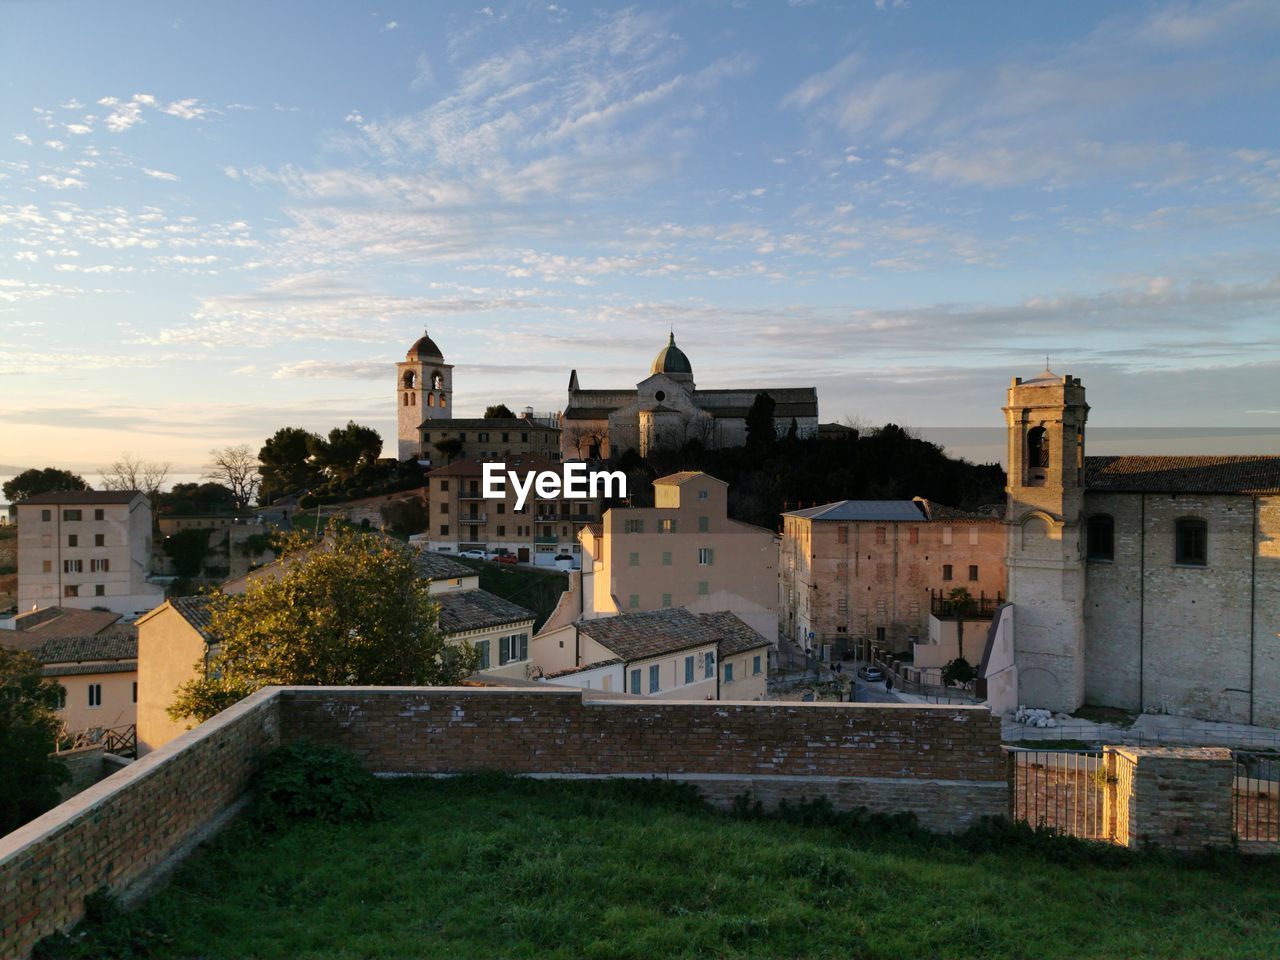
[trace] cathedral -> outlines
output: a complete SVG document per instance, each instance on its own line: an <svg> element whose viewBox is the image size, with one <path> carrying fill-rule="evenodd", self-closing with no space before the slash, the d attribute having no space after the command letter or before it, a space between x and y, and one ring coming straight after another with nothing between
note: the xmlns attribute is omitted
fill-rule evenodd
<svg viewBox="0 0 1280 960"><path fill-rule="evenodd" d="M818 398L814 387L743 387L728 389L697 389L689 357L676 344L673 331L666 346L655 357L647 377L630 389L587 390L580 388L576 369L570 373L566 406L561 417L561 451L564 459L606 459L634 448L642 457L658 449L680 446L694 439L709 448L740 446L746 442L746 417L758 393L773 398L775 428L779 436L785 435L794 423L799 437L815 436L818 430Z"/></svg>

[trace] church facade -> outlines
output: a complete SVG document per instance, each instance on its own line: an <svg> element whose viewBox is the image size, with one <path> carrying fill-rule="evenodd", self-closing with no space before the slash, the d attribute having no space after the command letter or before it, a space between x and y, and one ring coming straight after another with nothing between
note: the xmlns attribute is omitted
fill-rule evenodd
<svg viewBox="0 0 1280 960"><path fill-rule="evenodd" d="M782 388L770 387L719 389L698 389L689 359L676 344L673 332L666 347L657 354L647 377L630 389L590 390L580 388L576 369L571 372L565 409L561 416L561 451L564 459L608 459L633 448L643 457L656 450L680 446L694 439L709 448L740 446L746 441L746 417L757 395L763 393L773 398L775 431L785 436L794 421L798 437L813 436L818 432L818 405L815 387Z"/></svg>

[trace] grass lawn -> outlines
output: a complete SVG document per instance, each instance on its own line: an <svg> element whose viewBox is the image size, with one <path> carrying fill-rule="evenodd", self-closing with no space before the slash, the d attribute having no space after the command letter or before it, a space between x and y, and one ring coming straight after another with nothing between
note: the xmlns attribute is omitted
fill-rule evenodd
<svg viewBox="0 0 1280 960"><path fill-rule="evenodd" d="M83 956L108 957L124 929L148 931L153 945L136 955L158 958L380 960L384 958L606 957L614 958L723 957L919 958L924 957L1094 958L1169 957L1256 958L1280 956L1280 862L1222 857L1204 866L1113 850L1094 856L1064 842L960 841L915 834L712 814L663 784L534 781L488 778L380 781L381 818L334 827L310 822L265 839L242 821L204 847L181 867L171 884L131 914L107 923L82 943Z"/></svg>

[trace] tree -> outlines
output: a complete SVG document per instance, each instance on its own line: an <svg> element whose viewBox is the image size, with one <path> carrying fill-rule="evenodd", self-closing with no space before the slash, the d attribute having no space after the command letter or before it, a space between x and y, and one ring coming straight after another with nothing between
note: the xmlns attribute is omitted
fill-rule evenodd
<svg viewBox="0 0 1280 960"><path fill-rule="evenodd" d="M42 679L40 662L29 652L12 651L0 645L0 757L4 757L5 773L0 779L0 835L8 833L59 803L58 786L70 779L65 764L51 755L56 748L60 724L57 712L62 688L58 683Z"/></svg>
<svg viewBox="0 0 1280 960"><path fill-rule="evenodd" d="M243 507L248 505L254 497L261 483L257 459L247 444L240 444L210 451L211 463L206 466L203 478L223 484L232 490L238 506Z"/></svg>
<svg viewBox="0 0 1280 960"><path fill-rule="evenodd" d="M941 674L944 684L950 686L962 686L969 683L976 678L977 674L975 669L964 657L960 656L946 664L942 669Z"/></svg>
<svg viewBox="0 0 1280 960"><path fill-rule="evenodd" d="M220 648L206 672L204 661L197 663L198 678L184 684L168 713L176 720L190 717L201 721L265 685L435 685L456 683L477 668L479 657L470 645L446 644L438 626L439 609L430 596L427 582L418 576L416 549L389 538L334 524L320 545L296 532L280 542L281 576L259 579L242 595L215 595L211 598L210 631Z"/></svg>
<svg viewBox="0 0 1280 960"><path fill-rule="evenodd" d="M258 455L262 483L268 489L276 493L291 492L309 487L318 479L319 469L312 461L312 446L322 441L319 436L303 429L294 427L284 427L266 440Z"/></svg>
<svg viewBox="0 0 1280 960"><path fill-rule="evenodd" d="M157 502L162 485L167 478L172 467L172 463L166 462L145 461L126 451L117 461L102 470L104 485L109 490L139 490L148 496L153 502Z"/></svg>
<svg viewBox="0 0 1280 960"><path fill-rule="evenodd" d="M194 528L179 531L165 538L163 548L166 554L172 559L177 575L186 578L195 577L203 568L204 562L209 552L209 540L213 530L206 528Z"/></svg>
<svg viewBox="0 0 1280 960"><path fill-rule="evenodd" d="M504 404L498 404L489 406L484 410L483 419L515 419L516 415Z"/></svg>
<svg viewBox="0 0 1280 960"><path fill-rule="evenodd" d="M755 397L746 417L746 442L748 446L757 447L773 446L776 442L777 434L774 417L776 402L768 393L759 393Z"/></svg>
<svg viewBox="0 0 1280 960"><path fill-rule="evenodd" d="M331 429L327 439L315 438L310 445L311 454L315 462L332 475L343 480L349 479L363 466L372 465L381 453L382 441L380 434L374 429L349 421L345 427Z"/></svg>
<svg viewBox="0 0 1280 960"><path fill-rule="evenodd" d="M32 496L48 492L83 491L92 489L81 476L52 466L40 469L34 468L23 471L3 484L3 494L10 503L18 503Z"/></svg>
<svg viewBox="0 0 1280 960"><path fill-rule="evenodd" d="M433 445L435 449L449 460L461 453L463 449L462 441L455 437L435 442Z"/></svg>

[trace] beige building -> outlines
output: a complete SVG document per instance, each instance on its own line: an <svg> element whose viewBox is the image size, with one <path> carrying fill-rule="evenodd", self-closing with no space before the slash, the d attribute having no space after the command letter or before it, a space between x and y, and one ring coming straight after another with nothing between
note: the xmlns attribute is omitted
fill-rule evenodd
<svg viewBox="0 0 1280 960"><path fill-rule="evenodd" d="M532 490L522 510L516 511L518 497L513 484L507 483L502 497L490 498L484 495L483 469L485 461L468 458L436 469L428 474L429 523L427 533L429 550L459 553L466 550L507 551L523 562L552 566L558 557L570 557L575 567L581 565L580 529L600 518L601 499L539 498ZM545 471L561 472L562 464L532 454L505 462L505 468L525 477L531 472Z"/></svg>
<svg viewBox="0 0 1280 960"><path fill-rule="evenodd" d="M55 605L84 608L101 607L130 617L150 609L163 600L163 587L147 581L152 550L152 514L148 499L139 491L81 491L41 493L17 504L18 526L18 610L25 611Z"/></svg>
<svg viewBox="0 0 1280 960"><path fill-rule="evenodd" d="M931 615L946 609L945 599L957 588L964 588L989 619L1005 590L1006 527L999 517L968 513L918 498L914 500L847 500L784 513L780 565L780 595L783 635L818 652L838 653L851 649L866 657L873 647L899 654L940 641L936 623L931 633ZM976 635L964 655L973 664L982 651ZM941 667L927 650L921 650L922 662Z"/></svg>
<svg viewBox="0 0 1280 960"><path fill-rule="evenodd" d="M683 472L654 480L654 508L614 507L607 511L600 526L587 525L582 530L584 619L668 607L684 607L696 613L730 611L767 639L778 636L777 581L778 538L772 531L728 518L728 484L703 472Z"/></svg>
<svg viewBox="0 0 1280 960"><path fill-rule="evenodd" d="M550 461L558 461L561 457L560 429L534 417L531 411L524 416L515 418L474 418L424 421L421 427L420 459L442 464L461 459L511 460L532 455L540 456Z"/></svg>
<svg viewBox="0 0 1280 960"><path fill-rule="evenodd" d="M532 643L537 675L549 683L676 700L756 700L766 697L770 642L736 616L726 612L696 614L680 607L585 620L538 634Z"/></svg>
<svg viewBox="0 0 1280 960"><path fill-rule="evenodd" d="M167 712L183 683L199 675L198 664L207 664L216 649L209 631L209 600L204 597L184 597L170 599L138 620L138 653L137 752L141 756L167 743L190 728L191 722L171 720Z"/></svg>
<svg viewBox="0 0 1280 960"><path fill-rule="evenodd" d="M137 676L137 641L128 635L100 634L92 636L59 638L45 641L35 654L42 664L42 676L56 681L63 687L58 713L68 734L90 730L117 730L135 724L138 691Z"/></svg>
<svg viewBox="0 0 1280 960"><path fill-rule="evenodd" d="M657 450L678 447L695 440L707 448L742 446L746 440L746 417L758 394L768 394L775 402L774 423L777 436L786 435L794 422L798 437L815 436L818 430L818 405L815 387L743 387L727 389L699 389L695 384L690 360L676 344L672 333L666 346L655 357L648 376L633 387L624 389L588 390L580 388L576 369L571 372L566 406L561 416L561 448L564 459L597 459L615 457L631 448L644 457Z"/></svg>

